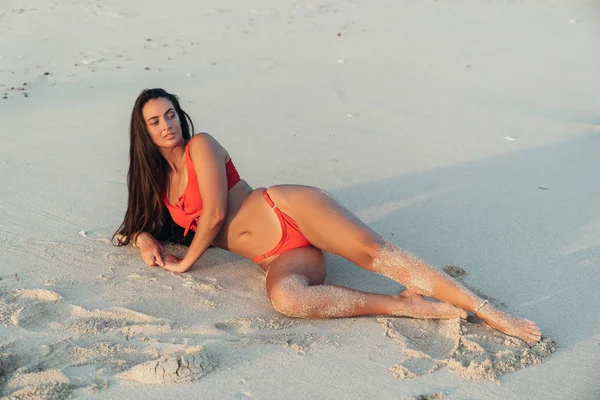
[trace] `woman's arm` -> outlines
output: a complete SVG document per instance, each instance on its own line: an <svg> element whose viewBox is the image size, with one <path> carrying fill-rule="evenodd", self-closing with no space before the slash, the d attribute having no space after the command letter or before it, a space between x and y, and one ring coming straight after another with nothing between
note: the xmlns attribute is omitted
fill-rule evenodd
<svg viewBox="0 0 600 400"><path fill-rule="evenodd" d="M195 136L190 140L189 149L197 179L203 206L197 222L196 232L187 252L182 260L168 259L164 266L168 270L181 273L187 271L202 255L215 239L221 228L226 216L228 190L225 163L226 150L210 135L204 133Z"/></svg>

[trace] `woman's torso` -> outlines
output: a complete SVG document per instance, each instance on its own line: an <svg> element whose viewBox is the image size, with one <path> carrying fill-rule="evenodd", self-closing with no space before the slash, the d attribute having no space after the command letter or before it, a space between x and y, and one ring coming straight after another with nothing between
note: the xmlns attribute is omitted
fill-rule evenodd
<svg viewBox="0 0 600 400"><path fill-rule="evenodd" d="M258 188L253 190L245 180L241 179L229 188L227 199L227 212L221 228L213 242L215 246L225 249L247 258L253 258L268 251L281 235L278 218L265 201L262 195L264 188ZM179 173L171 173L165 201L173 205L177 203L183 195L177 195L181 193L188 194L188 177L196 178L195 173L189 171L190 168L182 168ZM230 160L229 154L221 147L218 151L218 155L226 165ZM169 205L169 212L173 213L173 207Z"/></svg>
<svg viewBox="0 0 600 400"><path fill-rule="evenodd" d="M227 250L244 257L252 259L258 255L266 253L279 239L281 235L281 230L277 216L265 201L263 195L264 188L252 189L246 181L242 179L228 191L227 204L227 213L221 228L212 244L218 247Z"/></svg>

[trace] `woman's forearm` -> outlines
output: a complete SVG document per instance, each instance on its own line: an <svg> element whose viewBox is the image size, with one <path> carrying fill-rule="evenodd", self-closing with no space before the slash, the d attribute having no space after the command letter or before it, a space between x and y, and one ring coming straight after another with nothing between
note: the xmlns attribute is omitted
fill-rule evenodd
<svg viewBox="0 0 600 400"><path fill-rule="evenodd" d="M224 217L216 214L207 213L203 213L198 220L197 228L192 241L186 254L180 264L180 272L185 272L197 261L213 242L218 234L224 222Z"/></svg>

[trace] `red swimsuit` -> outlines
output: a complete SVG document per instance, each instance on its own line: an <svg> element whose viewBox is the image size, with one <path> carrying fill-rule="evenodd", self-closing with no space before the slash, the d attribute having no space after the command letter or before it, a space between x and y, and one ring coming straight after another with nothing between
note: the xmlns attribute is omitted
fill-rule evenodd
<svg viewBox="0 0 600 400"><path fill-rule="evenodd" d="M197 226L197 220L201 213L203 207L194 166L189 151L189 145L186 145L186 168L188 176L188 182L183 194L179 198L175 204L171 205L168 200L167 193L164 194L164 202L168 209L174 222L185 229L184 235L185 237L190 230L195 231ZM228 186L228 190L240 181L240 177L231 159L226 164L226 171Z"/></svg>
<svg viewBox="0 0 600 400"><path fill-rule="evenodd" d="M202 201L193 163L189 151L189 146L186 146L186 167L188 175L188 182L183 194L179 198L177 202L173 205L170 204L166 193L164 195L163 200L169 211L174 222L185 229L184 236L186 236L189 230L196 231L197 226L197 222L202 210ZM263 193L265 200L274 211L278 217L282 231L282 236L278 244L267 253L260 255L253 259L254 262L259 262L273 255L277 255L296 248L311 246L311 244L300 231L297 225L293 219L279 210L271 200L266 189ZM226 164L226 170L228 190L240 181L240 177L231 159Z"/></svg>

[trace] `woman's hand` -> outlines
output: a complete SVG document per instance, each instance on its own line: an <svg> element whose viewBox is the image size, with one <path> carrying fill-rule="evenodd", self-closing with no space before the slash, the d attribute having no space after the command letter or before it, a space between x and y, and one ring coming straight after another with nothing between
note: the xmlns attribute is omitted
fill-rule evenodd
<svg viewBox="0 0 600 400"><path fill-rule="evenodd" d="M164 257L164 264L162 267L167 270L174 272L182 273L186 271L188 268L184 268L182 264L182 259L174 255L169 254Z"/></svg>
<svg viewBox="0 0 600 400"><path fill-rule="evenodd" d="M140 249L142 258L148 266L159 266L164 267L165 265L163 254L164 253L164 249L161 243L154 238L153 236L146 232L141 232L136 239L136 244Z"/></svg>

